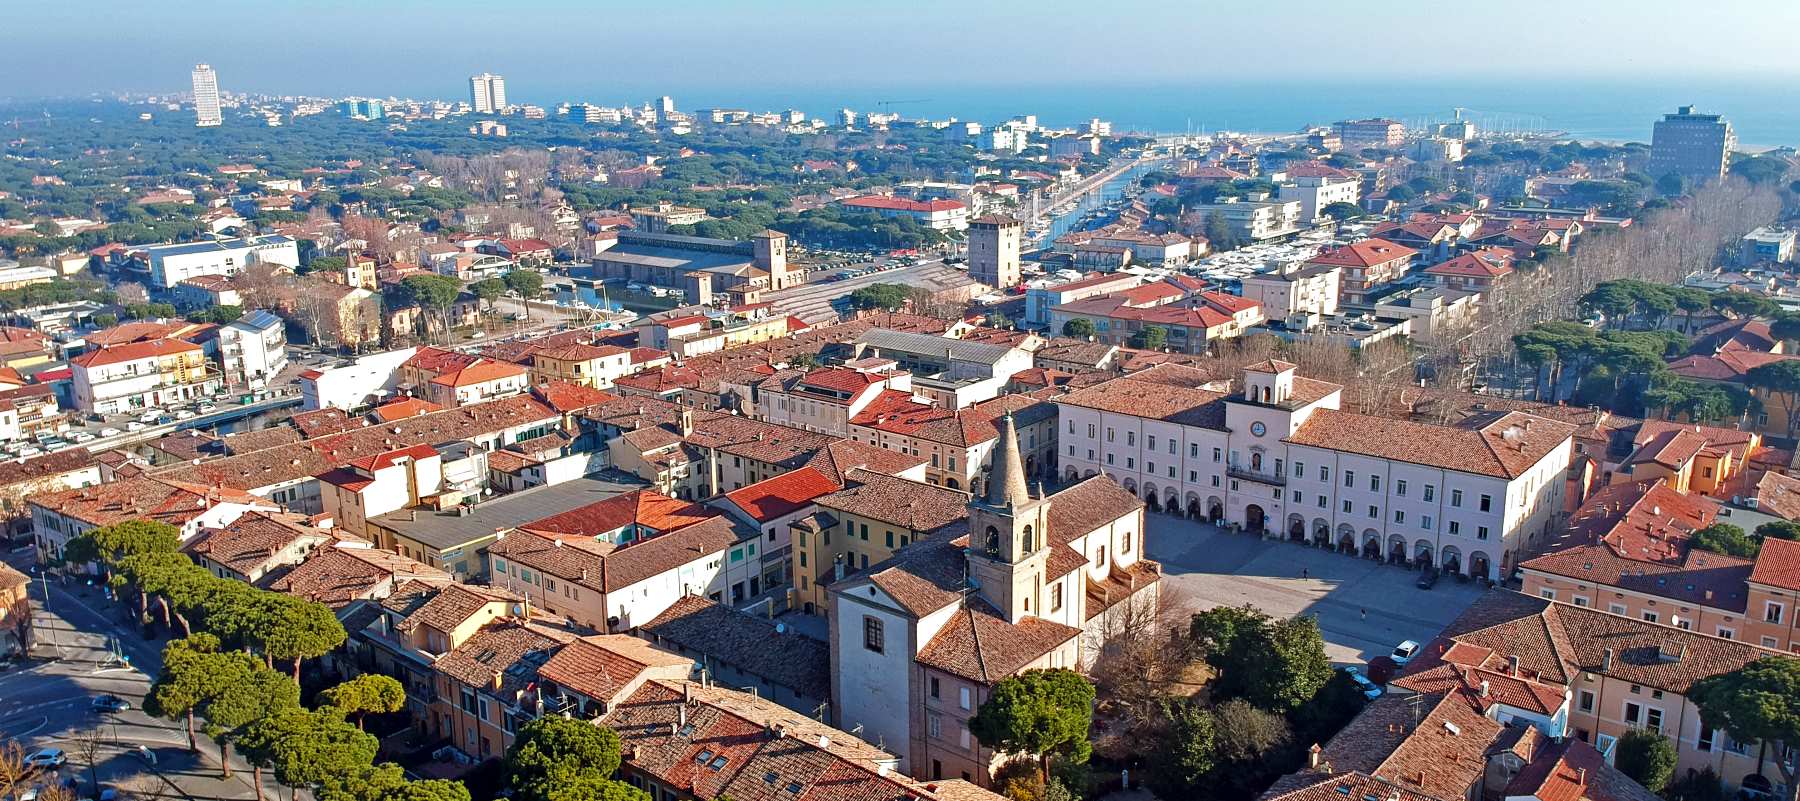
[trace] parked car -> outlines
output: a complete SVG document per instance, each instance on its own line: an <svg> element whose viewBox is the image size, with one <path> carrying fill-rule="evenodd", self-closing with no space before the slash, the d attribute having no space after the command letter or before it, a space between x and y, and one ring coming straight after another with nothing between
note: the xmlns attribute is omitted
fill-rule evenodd
<svg viewBox="0 0 1800 801"><path fill-rule="evenodd" d="M131 703L127 700L118 696L109 694L103 694L92 699L91 707L95 712L114 713L121 712L131 709Z"/></svg>
<svg viewBox="0 0 1800 801"><path fill-rule="evenodd" d="M1384 690L1365 675L1355 666L1349 666L1344 669L1367 699L1374 700L1383 694Z"/></svg>
<svg viewBox="0 0 1800 801"><path fill-rule="evenodd" d="M126 422L126 430L128 431L135 432L143 430L146 426L144 423L136 420Z"/></svg>
<svg viewBox="0 0 1800 801"><path fill-rule="evenodd" d="M1415 585L1420 589L1428 590L1434 587L1439 577L1438 572L1434 570L1427 570L1422 572Z"/></svg>
<svg viewBox="0 0 1800 801"><path fill-rule="evenodd" d="M112 437L120 435L122 433L120 429L111 427L102 429L99 433L99 436L104 437Z"/></svg>
<svg viewBox="0 0 1800 801"><path fill-rule="evenodd" d="M78 431L69 435L69 439L73 442L78 443L84 443L96 439L95 435L91 433L83 431Z"/></svg>
<svg viewBox="0 0 1800 801"><path fill-rule="evenodd" d="M27 768L38 769L50 769L59 768L68 761L64 750L57 748L42 748L25 757L24 764Z"/></svg>
<svg viewBox="0 0 1800 801"><path fill-rule="evenodd" d="M197 415L191 410L183 409L176 412L175 418L179 420L186 420L194 418Z"/></svg>
<svg viewBox="0 0 1800 801"><path fill-rule="evenodd" d="M200 413L211 413L217 411L217 406L212 403L208 402L200 405L198 409Z"/></svg>
<svg viewBox="0 0 1800 801"><path fill-rule="evenodd" d="M34 446L26 446L19 449L16 455L20 457L30 457L40 455L45 452L42 449Z"/></svg>
<svg viewBox="0 0 1800 801"><path fill-rule="evenodd" d="M1420 647L1420 643L1409 639L1399 644L1389 656L1397 667L1403 667L1408 664L1418 651Z"/></svg>

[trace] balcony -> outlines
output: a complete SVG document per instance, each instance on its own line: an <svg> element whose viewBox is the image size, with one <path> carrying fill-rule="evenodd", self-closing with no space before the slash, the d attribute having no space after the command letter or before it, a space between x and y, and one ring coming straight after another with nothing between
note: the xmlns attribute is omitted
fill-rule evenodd
<svg viewBox="0 0 1800 801"><path fill-rule="evenodd" d="M1273 473L1253 470L1243 465L1233 464L1228 466L1226 472L1229 477L1274 486L1286 486L1286 477Z"/></svg>

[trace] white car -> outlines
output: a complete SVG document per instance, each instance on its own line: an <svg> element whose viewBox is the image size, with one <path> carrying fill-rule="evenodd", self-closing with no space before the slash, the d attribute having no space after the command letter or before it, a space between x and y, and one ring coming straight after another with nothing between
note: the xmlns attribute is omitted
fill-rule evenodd
<svg viewBox="0 0 1800 801"><path fill-rule="evenodd" d="M102 437L112 437L120 435L122 432L116 428L109 427L101 430L98 434Z"/></svg>
<svg viewBox="0 0 1800 801"><path fill-rule="evenodd" d="M211 402L201 404L198 408L201 413L211 413L217 411L217 406Z"/></svg>
<svg viewBox="0 0 1800 801"><path fill-rule="evenodd" d="M41 448L29 445L19 449L16 455L23 457L28 457L40 455L45 452Z"/></svg>
<svg viewBox="0 0 1800 801"><path fill-rule="evenodd" d="M155 423L159 416L157 412L146 412L138 417L138 421L146 424Z"/></svg>
<svg viewBox="0 0 1800 801"><path fill-rule="evenodd" d="M1365 675L1356 666L1349 666L1344 669L1350 676L1352 680L1358 687L1367 700L1373 700L1381 696L1385 691Z"/></svg>
<svg viewBox="0 0 1800 801"><path fill-rule="evenodd" d="M70 440L77 443L85 443L97 439L94 434L86 432L74 432L69 437Z"/></svg>
<svg viewBox="0 0 1800 801"><path fill-rule="evenodd" d="M196 415L194 411L183 409L175 413L176 420L186 420L194 418Z"/></svg>
<svg viewBox="0 0 1800 801"><path fill-rule="evenodd" d="M135 432L143 430L146 426L144 423L136 420L126 422L126 430L128 431Z"/></svg>
<svg viewBox="0 0 1800 801"><path fill-rule="evenodd" d="M1419 650L1420 646L1416 641L1406 640L1399 644L1390 655L1391 661L1398 667L1402 667L1409 663Z"/></svg>
<svg viewBox="0 0 1800 801"><path fill-rule="evenodd" d="M24 761L24 765L29 768L41 769L46 768L58 768L65 764L67 759L66 755L62 749L54 748L43 748L27 756Z"/></svg>

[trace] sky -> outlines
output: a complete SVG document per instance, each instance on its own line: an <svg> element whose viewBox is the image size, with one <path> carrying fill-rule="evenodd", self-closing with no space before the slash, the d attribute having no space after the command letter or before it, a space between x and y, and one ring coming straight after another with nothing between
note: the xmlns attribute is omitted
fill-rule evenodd
<svg viewBox="0 0 1800 801"><path fill-rule="evenodd" d="M1800 77L1791 32L1800 28L1800 3L1793 0L1502 0L1489 4L1418 0L1235 2L1212 0L908 0L685 0L677 3L546 0L17 0L8 7L0 40L0 72L9 78L0 96L22 99L118 91L182 91L193 63L210 62L227 91L456 98L467 94L467 75L485 71L504 74L515 100L545 103L561 100L638 101L661 94L707 96L735 89L818 94L837 88L860 94L968 86L1083 87L1376 80L1449 83L1465 80L1774 80Z"/></svg>

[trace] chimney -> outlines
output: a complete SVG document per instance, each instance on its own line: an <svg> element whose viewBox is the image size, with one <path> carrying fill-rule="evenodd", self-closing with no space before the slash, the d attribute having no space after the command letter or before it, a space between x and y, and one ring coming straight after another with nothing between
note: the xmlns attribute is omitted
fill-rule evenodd
<svg viewBox="0 0 1800 801"><path fill-rule="evenodd" d="M1517 655L1508 655L1508 660L1509 674L1515 677L1519 675L1520 660Z"/></svg>
<svg viewBox="0 0 1800 801"><path fill-rule="evenodd" d="M1578 782L1585 785L1585 781L1586 771L1585 767L1578 766L1576 769L1576 777Z"/></svg>
<svg viewBox="0 0 1800 801"><path fill-rule="evenodd" d="M1608 648L1604 650L1600 669L1602 673L1610 673L1613 661L1614 653L1613 649Z"/></svg>
<svg viewBox="0 0 1800 801"><path fill-rule="evenodd" d="M1320 745L1315 742L1308 750L1308 765L1309 769L1317 769L1320 765L1322 749Z"/></svg>
<svg viewBox="0 0 1800 801"><path fill-rule="evenodd" d="M1485 698L1489 696L1490 692L1490 682L1484 679L1479 686L1479 693L1480 697Z"/></svg>
<svg viewBox="0 0 1800 801"><path fill-rule="evenodd" d="M683 683L683 702L684 708L687 703L692 703L691 683ZM685 722L685 707L683 710L683 717Z"/></svg>
<svg viewBox="0 0 1800 801"><path fill-rule="evenodd" d="M688 715L687 705L685 698L687 692L684 686L684 702L678 707L678 721L676 725L678 729L686 726Z"/></svg>

